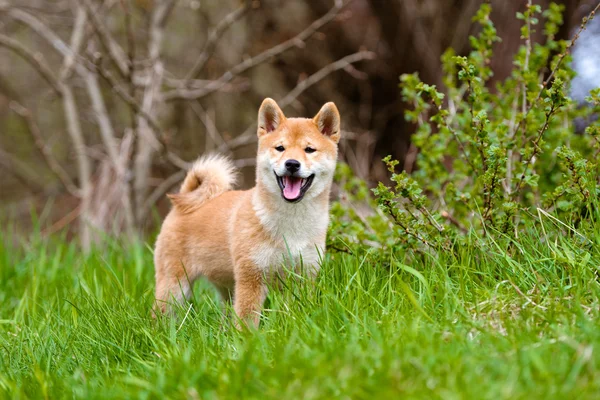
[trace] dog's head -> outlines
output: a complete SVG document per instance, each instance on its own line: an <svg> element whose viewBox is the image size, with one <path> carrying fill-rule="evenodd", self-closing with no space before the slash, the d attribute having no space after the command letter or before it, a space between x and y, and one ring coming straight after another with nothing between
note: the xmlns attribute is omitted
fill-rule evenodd
<svg viewBox="0 0 600 400"><path fill-rule="evenodd" d="M258 130L259 146L257 162L257 180L270 192L276 194L280 193L284 200L291 203L300 201L304 198L310 199L319 195L331 185L337 158L337 146L340 139L340 115L334 103L330 102L325 104L313 119L301 118L286 118L277 104L274 100L268 98L263 101L258 114Z"/></svg>

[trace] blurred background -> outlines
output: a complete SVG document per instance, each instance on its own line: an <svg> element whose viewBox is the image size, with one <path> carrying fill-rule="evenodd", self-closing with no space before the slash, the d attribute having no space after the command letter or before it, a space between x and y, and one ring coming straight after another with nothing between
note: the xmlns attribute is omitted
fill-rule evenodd
<svg viewBox="0 0 600 400"><path fill-rule="evenodd" d="M134 238L154 230L169 206L165 193L176 191L188 163L204 152L217 151L231 154L243 172L243 188L254 185L255 121L260 102L266 97L274 97L288 116L313 116L324 102L334 101L341 111L344 131L340 157L351 166L356 175L372 183L387 178L381 158L390 153L402 163L409 152L412 125L404 121L398 79L402 73L418 72L423 81L441 87L440 55L451 46L459 55L469 52L469 36L476 33L471 20L483 0L309 0L0 0L0 220L13 222L10 229L26 233L36 222L45 236L66 229L88 247L106 234L124 234ZM511 71L513 55L522 43L517 12L524 12L528 0L492 0L492 17L502 41L496 45L492 66L495 80L502 80ZM590 87L600 86L600 25L597 17L574 48L574 68L580 73L573 84L573 97L583 100ZM598 0L563 0L565 21L558 38L569 38ZM538 26L533 39L542 40L542 26ZM545 9L549 1L534 0Z"/></svg>

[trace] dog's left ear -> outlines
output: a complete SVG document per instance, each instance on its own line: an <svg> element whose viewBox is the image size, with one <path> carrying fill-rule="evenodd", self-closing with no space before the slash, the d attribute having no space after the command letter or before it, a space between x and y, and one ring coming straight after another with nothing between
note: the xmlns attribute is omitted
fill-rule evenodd
<svg viewBox="0 0 600 400"><path fill-rule="evenodd" d="M319 130L322 134L328 137L336 143L338 143L341 135L340 126L340 115L336 106L333 102L329 102L322 106L322 107L318 113L313 119Z"/></svg>

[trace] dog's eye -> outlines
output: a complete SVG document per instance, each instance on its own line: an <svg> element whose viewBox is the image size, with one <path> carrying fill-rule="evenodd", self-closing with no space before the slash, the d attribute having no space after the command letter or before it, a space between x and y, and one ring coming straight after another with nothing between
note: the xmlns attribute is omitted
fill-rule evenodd
<svg viewBox="0 0 600 400"><path fill-rule="evenodd" d="M305 152L311 154L309 153L313 153L317 150L315 149L310 147L306 147L305 150Z"/></svg>
<svg viewBox="0 0 600 400"><path fill-rule="evenodd" d="M280 145L274 148L276 149L276 150L280 152L282 152L286 149L282 146Z"/></svg>

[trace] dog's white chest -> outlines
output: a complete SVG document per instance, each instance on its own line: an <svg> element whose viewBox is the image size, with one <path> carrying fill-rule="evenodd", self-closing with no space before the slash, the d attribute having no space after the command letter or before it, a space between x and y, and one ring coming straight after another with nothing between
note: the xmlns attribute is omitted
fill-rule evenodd
<svg viewBox="0 0 600 400"><path fill-rule="evenodd" d="M263 270L278 268L283 265L297 267L301 264L307 267L318 268L318 264L323 254L325 245L324 239L329 220L328 209L320 209L303 206L299 204L291 207L283 207L275 213L267 213L259 208L254 208L261 223L273 240L270 244L264 243L256 247L251 256L256 265Z"/></svg>
<svg viewBox="0 0 600 400"><path fill-rule="evenodd" d="M287 245L276 246L268 245L261 245L256 248L252 255L252 259L259 268L263 270L269 270L278 269L282 267L292 268L296 268L301 265L312 268L318 267L320 256L323 251L323 247L316 243L312 243L314 244L301 246Z"/></svg>

